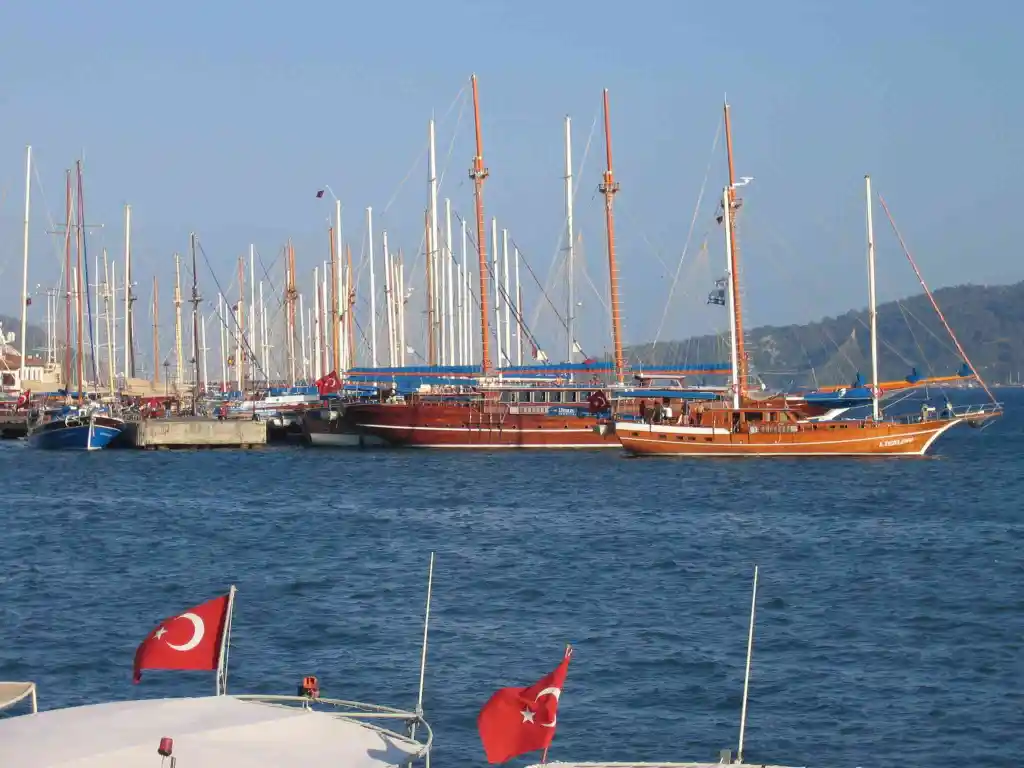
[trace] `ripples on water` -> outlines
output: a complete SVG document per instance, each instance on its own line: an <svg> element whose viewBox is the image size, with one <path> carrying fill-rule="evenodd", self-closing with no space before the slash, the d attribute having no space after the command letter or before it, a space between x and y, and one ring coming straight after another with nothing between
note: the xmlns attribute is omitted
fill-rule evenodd
<svg viewBox="0 0 1024 768"><path fill-rule="evenodd" d="M318 674L325 695L414 706L428 552L438 551L425 708L436 735L436 765L484 765L474 720L485 699L499 686L531 683L556 666L566 641L575 646L551 759L712 759L737 740L752 566L760 564L761 578L747 736L747 759L819 766L894 765L1016 766L1024 743L1024 594L1022 486L1023 399L1016 412L982 434L962 427L946 435L932 460L628 460L616 451L585 453L330 452L287 448L254 452L45 454L11 443L0 445L5 504L0 539L0 679L35 679L44 708L126 697L212 694L213 674L150 672L139 687L130 684L133 649L159 619L239 585L229 683L234 691L289 693L304 674Z"/></svg>

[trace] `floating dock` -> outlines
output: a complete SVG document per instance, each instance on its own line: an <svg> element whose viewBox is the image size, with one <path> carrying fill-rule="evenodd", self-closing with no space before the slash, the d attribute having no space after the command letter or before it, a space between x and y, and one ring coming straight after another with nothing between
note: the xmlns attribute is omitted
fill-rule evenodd
<svg viewBox="0 0 1024 768"><path fill-rule="evenodd" d="M246 449L263 446L268 442L266 424L249 420L223 420L181 417L147 419L126 424L120 445L149 450L220 448Z"/></svg>

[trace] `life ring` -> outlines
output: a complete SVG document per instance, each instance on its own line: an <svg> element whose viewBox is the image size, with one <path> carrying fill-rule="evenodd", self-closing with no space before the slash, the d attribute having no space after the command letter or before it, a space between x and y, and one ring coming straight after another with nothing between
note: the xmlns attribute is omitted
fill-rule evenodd
<svg viewBox="0 0 1024 768"><path fill-rule="evenodd" d="M598 390L591 393L588 399L589 406L592 413L596 413L604 411L608 409L610 405L608 398L603 391Z"/></svg>

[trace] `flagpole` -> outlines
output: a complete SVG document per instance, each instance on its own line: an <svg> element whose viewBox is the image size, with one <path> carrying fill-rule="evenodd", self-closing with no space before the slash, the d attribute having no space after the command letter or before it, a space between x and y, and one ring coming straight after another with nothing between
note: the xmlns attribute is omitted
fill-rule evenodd
<svg viewBox="0 0 1024 768"><path fill-rule="evenodd" d="M541 765L545 765L548 761L548 752L551 748L551 743L544 747L544 753L541 757ZM572 654L572 647L569 643L565 643L565 654L562 658L569 658ZM554 738L556 734L552 733L550 737Z"/></svg>
<svg viewBox="0 0 1024 768"><path fill-rule="evenodd" d="M226 695L227 689L227 670L229 651L232 620L233 620L233 608L235 595L237 591L235 585L231 585L228 596L227 612L224 630L222 635L219 656L217 678L217 695Z"/></svg>
<svg viewBox="0 0 1024 768"><path fill-rule="evenodd" d="M758 568L755 564L753 583L752 597L746 662L743 695L741 709L741 719L738 744L737 757L738 762L743 763L743 752L748 695L754 630L758 578Z"/></svg>
<svg viewBox="0 0 1024 768"><path fill-rule="evenodd" d="M435 554L431 551L428 572L428 584L424 622L419 683L417 704L415 712L419 718L423 716L423 702L425 679L425 670L427 654L427 647L432 589L432 582ZM410 738L415 738L416 725L414 721L410 729ZM429 751L426 756L426 764L429 768Z"/></svg>

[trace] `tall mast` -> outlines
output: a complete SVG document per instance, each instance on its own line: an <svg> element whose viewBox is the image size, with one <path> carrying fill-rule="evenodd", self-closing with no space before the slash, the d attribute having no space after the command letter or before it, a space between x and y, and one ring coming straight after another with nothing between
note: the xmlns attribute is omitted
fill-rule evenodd
<svg viewBox="0 0 1024 768"><path fill-rule="evenodd" d="M307 337L306 314L303 299L303 295L299 292L298 297L300 328L301 375L303 381L308 384L309 380L308 366L309 362L307 342Z"/></svg>
<svg viewBox="0 0 1024 768"><path fill-rule="evenodd" d="M867 239L867 252L869 288L870 349L871 353L872 377L872 417L875 421L879 420L878 382L877 345L877 319L875 273L875 250L873 226L871 180L869 175L865 175L866 215Z"/></svg>
<svg viewBox="0 0 1024 768"><path fill-rule="evenodd" d="M506 359L510 366L512 361L511 336L511 320L512 298L510 287L510 276L508 246L508 231L505 227L502 231L502 272L504 287L504 313L505 317L504 324L504 349Z"/></svg>
<svg viewBox="0 0 1024 768"><path fill-rule="evenodd" d="M238 264L239 296L236 311L236 353L235 357L236 377L239 392L244 392L244 376L245 366L243 362L245 355L245 346L244 333L245 325L244 302L244 260L240 256Z"/></svg>
<svg viewBox="0 0 1024 768"><path fill-rule="evenodd" d="M196 237L194 231L190 236L190 246L192 266L192 283L191 302L193 306L193 347L194 353L192 362L194 366L195 373L192 406L193 415L197 415L199 394L202 390L206 381L205 351L205 341L203 345L203 366L201 370L198 351L200 350L199 335L200 305L201 299L198 292L196 250ZM205 334L205 322L204 324L204 336Z"/></svg>
<svg viewBox="0 0 1024 768"><path fill-rule="evenodd" d="M731 348L732 396L733 408L739 409L740 405L741 388L739 374L739 350L734 298L735 294L733 289L735 282L735 277L733 273L732 230L732 218L726 215L723 219L725 223L726 245L728 305L730 324ZM727 187L723 192L723 206L729 206L731 187Z"/></svg>
<svg viewBox="0 0 1024 768"><path fill-rule="evenodd" d="M571 118L567 115L565 119L565 185L566 207L566 232L568 249L567 254L567 296L566 311L567 347L567 362L572 363L575 355L575 341L574 332L575 310L574 283L575 255L573 224L573 180L572 157L571 128Z"/></svg>
<svg viewBox="0 0 1024 768"><path fill-rule="evenodd" d="M76 322L77 328L76 350L79 404L84 402L84 392L83 327L84 323L83 308L84 293L83 284L83 253L84 221L82 213L81 161L76 161L76 171L78 183L77 209L78 225L76 231L77 290L78 297Z"/></svg>
<svg viewBox="0 0 1024 768"><path fill-rule="evenodd" d="M263 291L263 282L261 279L259 287L260 322L261 326L260 335L262 346L262 358L267 385L269 388L270 382L270 350L269 329L267 323L267 319Z"/></svg>
<svg viewBox="0 0 1024 768"><path fill-rule="evenodd" d="M327 320L329 316L328 304L327 300L328 294L327 286L329 281L328 274L327 262L323 262L322 277L318 285L318 291L320 298L320 315L321 337L320 353L321 357L321 375L325 375L329 373L328 362L328 330L330 326Z"/></svg>
<svg viewBox="0 0 1024 768"><path fill-rule="evenodd" d="M603 97L605 141L606 145L606 170L599 188L605 199L605 206L610 285L615 374L617 382L623 383L624 362L621 333L621 324L618 280L619 280L618 268L616 263L613 206L614 196L619 190L620 186L614 179L612 156L612 146L610 129L609 100L608 90L604 89Z"/></svg>
<svg viewBox="0 0 1024 768"><path fill-rule="evenodd" d="M522 298L520 278L520 254L517 247L514 246L515 282L515 315L517 331L516 332L516 344L517 366L523 366L522 345L522 338L524 329L522 319Z"/></svg>
<svg viewBox="0 0 1024 768"><path fill-rule="evenodd" d="M333 227L329 228L331 265L330 270L330 319L331 341L333 371L337 373L341 368L340 355L339 332L339 312L340 300L338 296L339 279L338 274L338 260Z"/></svg>
<svg viewBox="0 0 1024 768"><path fill-rule="evenodd" d="M470 171L470 176L474 181L474 192L477 222L477 242L480 289L479 298L481 313L481 358L482 372L485 376L490 369L489 324L487 300L488 295L487 276L486 231L484 216L483 197L483 184L490 172L484 165L477 81L475 74L471 78L472 85L476 143L476 154L473 159L473 165Z"/></svg>
<svg viewBox="0 0 1024 768"><path fill-rule="evenodd" d="M183 383L183 351L181 307L182 303L180 277L180 254L174 253L175 271L174 303L175 315L175 362L176 366L174 383L175 391L180 391Z"/></svg>
<svg viewBox="0 0 1024 768"><path fill-rule="evenodd" d="M371 365L374 369L378 366L377 350L376 302L375 293L375 274L374 261L372 206L367 208L367 222L369 281L370 330Z"/></svg>
<svg viewBox="0 0 1024 768"><path fill-rule="evenodd" d="M315 379L319 379L323 374L321 370L321 358L320 351L321 347L320 300L320 288L319 267L314 267L314 295L313 318L312 333L313 331L313 375Z"/></svg>
<svg viewBox="0 0 1024 768"><path fill-rule="evenodd" d="M464 282L462 287L463 337L463 365L472 365L472 337L470 307L470 274L468 264L468 233L465 219L461 219L461 250Z"/></svg>
<svg viewBox="0 0 1024 768"><path fill-rule="evenodd" d="M500 290L501 283L498 238L498 231L496 218L492 216L491 229L492 267L494 279L495 299L495 315L496 367L500 369L505 366L504 360L507 355L507 350L503 350L502 343L501 320L501 299Z"/></svg>
<svg viewBox="0 0 1024 768"><path fill-rule="evenodd" d="M133 367L130 363L132 342L131 335L131 265L131 205L125 204L125 249L124 253L125 267L124 271L125 277L124 324L124 347L123 351L124 359L123 376L127 387L129 379L134 373Z"/></svg>
<svg viewBox="0 0 1024 768"><path fill-rule="evenodd" d="M443 312L443 275L438 271L439 259L439 233L438 228L436 156L435 149L435 124L433 118L429 122L428 166L429 210L427 260L430 280L433 287L431 295L431 306L433 322L429 325L435 351L440 347L440 362L444 365Z"/></svg>
<svg viewBox="0 0 1024 768"><path fill-rule="evenodd" d="M204 381L208 381L207 353L208 349L206 337L206 330L207 318L202 318L201 339L201 352L202 368L201 366L202 378ZM194 356L198 361L200 355L193 350Z"/></svg>
<svg viewBox="0 0 1024 768"><path fill-rule="evenodd" d="M116 298L115 293L116 279L114 273L115 263L109 262L107 250L103 249L105 296L107 353L108 375L110 394L113 395L116 389L116 370L114 336L116 325Z"/></svg>
<svg viewBox="0 0 1024 768"><path fill-rule="evenodd" d="M153 347L153 372L152 381L154 390L160 382L159 371L160 362L159 357L158 316L158 286L157 277L153 276L153 303L152 307L153 315L152 333Z"/></svg>
<svg viewBox="0 0 1024 768"><path fill-rule="evenodd" d="M30 224L30 203L32 156L32 149L30 145L26 148L25 208L23 230L23 273L21 311L19 383L23 389L22 383L26 375L26 356L27 314L29 302L28 291L29 230Z"/></svg>
<svg viewBox="0 0 1024 768"><path fill-rule="evenodd" d="M295 294L294 265L294 252L290 239L287 244L286 261L287 276L286 283L286 298L288 311L287 318L287 331L288 335L287 348L290 375L289 386L294 387L296 378L295 367Z"/></svg>
<svg viewBox="0 0 1024 768"><path fill-rule="evenodd" d="M355 304L355 287L353 277L353 266L351 250L351 246L347 244L346 249L347 266L346 283L348 289L346 315L347 319L348 341L347 347L348 353L348 369L355 367L356 355L354 310Z"/></svg>
<svg viewBox="0 0 1024 768"><path fill-rule="evenodd" d="M406 298L404 287L404 255L402 249L399 249L398 260L396 270L398 293L398 341L399 365L405 367L407 349L406 340L405 308Z"/></svg>
<svg viewBox="0 0 1024 768"><path fill-rule="evenodd" d="M71 311L73 286L72 277L71 253L72 213L72 197L71 170L66 170L66 210L65 233L65 265L66 309L64 372L64 380L65 390L68 391L72 376L71 349L72 315Z"/></svg>
<svg viewBox="0 0 1024 768"><path fill-rule="evenodd" d="M248 306L248 334L246 346L247 353L249 357L250 385L254 387L258 360L255 351L256 346L255 337L255 312L256 308L255 297L255 269L254 265L255 253L254 244L250 244L249 255L249 274L250 302Z"/></svg>
<svg viewBox="0 0 1024 768"><path fill-rule="evenodd" d="M335 226L334 230L335 242L335 253L337 261L336 278L337 282L336 289L336 302L333 308L338 317L338 327L335 339L338 351L335 356L339 366L343 366L347 356L343 353L344 328L341 323L347 321L347 317L342 314L342 307L345 300L346 292L343 285L343 270L340 264L343 257L342 248L341 212L341 200L335 199Z"/></svg>
<svg viewBox="0 0 1024 768"><path fill-rule="evenodd" d="M388 249L388 235L386 229L382 233L382 245L384 272L385 318L388 341L388 363L390 367L396 367L395 321L397 314L395 307L395 301L394 278L391 260Z"/></svg>
<svg viewBox="0 0 1024 768"><path fill-rule="evenodd" d="M453 258L451 245L452 239L452 212L450 199L446 198L445 203L446 237L442 256L444 267L442 271L445 276L445 296L447 301L446 322L448 341L448 354L447 361L449 365L457 364L455 345L456 320L454 308Z"/></svg>
<svg viewBox="0 0 1024 768"><path fill-rule="evenodd" d="M436 353L435 311L436 303L435 298L434 271L432 267L432 258L433 250L431 236L431 218L429 209L425 215L426 270L427 308L428 350L428 365L433 366L437 364Z"/></svg>
<svg viewBox="0 0 1024 768"><path fill-rule="evenodd" d="M729 219L730 263L730 269L732 276L732 300L735 317L734 321L738 363L738 385L741 395L747 381L747 360L745 349L742 314L742 307L739 288L739 273L738 266L739 256L736 235L736 213L742 202L736 196L736 184L731 132L730 108L727 102L724 106L724 119L728 166L729 183L728 190L729 205L726 207L725 214Z"/></svg>

